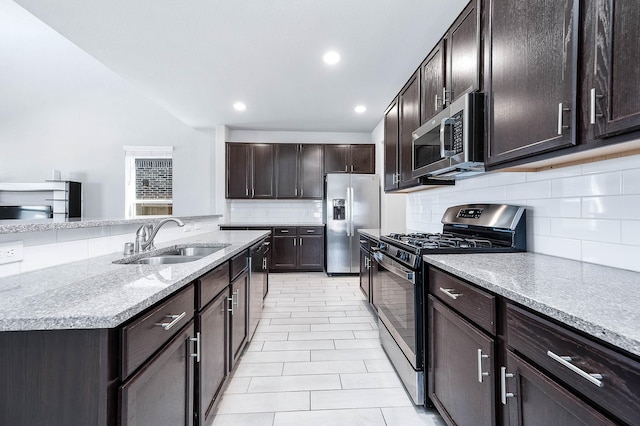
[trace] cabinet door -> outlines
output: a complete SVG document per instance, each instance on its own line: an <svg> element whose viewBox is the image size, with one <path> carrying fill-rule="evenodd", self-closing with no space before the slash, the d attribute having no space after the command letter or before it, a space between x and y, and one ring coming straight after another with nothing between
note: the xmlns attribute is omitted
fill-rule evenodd
<svg viewBox="0 0 640 426"><path fill-rule="evenodd" d="M640 29L638 25L640 18L640 6L634 1L596 0L595 5L595 32L589 44L590 48L596 51L597 56L594 74L595 86L595 113L602 116L595 116L596 128L596 136L609 136L640 128L640 59Z"/></svg>
<svg viewBox="0 0 640 426"><path fill-rule="evenodd" d="M347 173L348 171L349 145L325 145L324 164L324 173Z"/></svg>
<svg viewBox="0 0 640 426"><path fill-rule="evenodd" d="M418 180L412 178L412 133L420 126L420 92L419 69L404 87L400 93L399 98L399 127L400 131L399 142L399 157L398 161L400 177L399 188L406 188L418 185Z"/></svg>
<svg viewBox="0 0 640 426"><path fill-rule="evenodd" d="M248 295L248 274L245 270L230 286L231 310L231 324L230 361L229 370L233 369L237 360L242 352L246 340L248 329L247 319Z"/></svg>
<svg viewBox="0 0 640 426"><path fill-rule="evenodd" d="M450 29L447 35L447 92L447 104L453 102L465 93L479 89L480 18L478 0L472 0Z"/></svg>
<svg viewBox="0 0 640 426"><path fill-rule="evenodd" d="M351 145L350 150L350 173L375 174L375 145L366 144L368 145Z"/></svg>
<svg viewBox="0 0 640 426"><path fill-rule="evenodd" d="M240 144L228 143L226 146L226 198L249 198L249 148L248 144Z"/></svg>
<svg viewBox="0 0 640 426"><path fill-rule="evenodd" d="M226 289L198 314L201 344L200 361L198 365L199 413L200 424L205 424L212 414L212 410L227 375L226 367L229 350L226 337L227 317L227 305L228 289Z"/></svg>
<svg viewBox="0 0 640 426"><path fill-rule="evenodd" d="M272 261L273 270L290 270L296 268L297 250L297 236L290 236L282 237L278 236L273 238L273 248Z"/></svg>
<svg viewBox="0 0 640 426"><path fill-rule="evenodd" d="M398 103L396 98L385 113L384 120L384 191L391 191L398 188L397 182L398 164L399 129L399 124Z"/></svg>
<svg viewBox="0 0 640 426"><path fill-rule="evenodd" d="M430 295L428 299L430 353L429 396L442 415L448 418L448 424L469 425L495 425L494 350L494 341ZM488 373L485 377L482 373Z"/></svg>
<svg viewBox="0 0 640 426"><path fill-rule="evenodd" d="M298 144L276 144L276 198L296 198L298 195L298 189L297 185L298 179Z"/></svg>
<svg viewBox="0 0 640 426"><path fill-rule="evenodd" d="M321 271L324 266L324 240L323 236L300 236L298 240L298 269L306 271Z"/></svg>
<svg viewBox="0 0 640 426"><path fill-rule="evenodd" d="M551 2L544 0L506 2L491 0L489 4L489 37L488 68L486 72L488 97L488 165L494 165L573 145L576 141L576 113L578 21L579 17L578 0L560 0Z"/></svg>
<svg viewBox="0 0 640 426"><path fill-rule="evenodd" d="M370 271L369 263L370 259L369 255L367 251L361 248L360 253L360 288L364 295L365 295L366 299L370 301L370 276L369 269Z"/></svg>
<svg viewBox="0 0 640 426"><path fill-rule="evenodd" d="M612 425L616 424L535 368L511 352L507 351L505 373L512 375L514 377L505 377L506 389L500 389L501 392L507 392L512 395L506 398L507 408L505 424L509 425L536 426L559 425L566 426L581 426Z"/></svg>
<svg viewBox="0 0 640 426"><path fill-rule="evenodd" d="M251 193L251 198L273 198L275 194L273 180L274 182L274 146L271 144L251 144L252 156L252 173L251 180L252 184Z"/></svg>
<svg viewBox="0 0 640 426"><path fill-rule="evenodd" d="M192 321L140 370L121 386L120 390L121 398L121 413L120 424L124 426L171 425L193 425L193 365L192 348L194 344L190 340L194 335L194 326Z"/></svg>
<svg viewBox="0 0 640 426"><path fill-rule="evenodd" d="M299 197L306 199L323 199L323 183L324 179L323 170L323 156L324 150L322 145L300 145L300 169L299 178L300 182L299 187Z"/></svg>
<svg viewBox="0 0 640 426"><path fill-rule="evenodd" d="M429 54L421 66L421 124L423 124L444 108L443 97L443 92L445 85L445 53L444 42L442 39Z"/></svg>

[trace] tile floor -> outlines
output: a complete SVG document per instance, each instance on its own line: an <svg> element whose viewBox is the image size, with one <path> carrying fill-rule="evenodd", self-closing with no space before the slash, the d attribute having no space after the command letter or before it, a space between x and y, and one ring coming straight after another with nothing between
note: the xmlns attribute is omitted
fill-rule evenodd
<svg viewBox="0 0 640 426"><path fill-rule="evenodd" d="M376 318L368 308L360 289L357 277L328 277L323 273L270 274L270 287L261 321L252 341L242 357L219 404L213 425L253 426L312 425L375 425L400 426L423 425L440 426L445 424L438 415L431 411L414 407L380 345Z"/></svg>

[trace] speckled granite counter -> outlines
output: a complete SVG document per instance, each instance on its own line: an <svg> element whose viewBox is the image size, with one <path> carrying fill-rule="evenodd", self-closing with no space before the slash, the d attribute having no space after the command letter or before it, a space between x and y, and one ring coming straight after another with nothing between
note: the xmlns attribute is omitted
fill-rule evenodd
<svg viewBox="0 0 640 426"><path fill-rule="evenodd" d="M229 244L213 254L192 262L166 265L115 264L111 262L124 258L117 253L0 279L0 331L67 329L113 328L119 325L252 245L270 233L263 231L219 231L159 244L158 252L165 251L170 247L196 244L201 245Z"/></svg>
<svg viewBox="0 0 640 426"><path fill-rule="evenodd" d="M52 219L30 220L0 220L0 234L32 232L62 229L72 229L135 224L142 224L159 221L163 218L149 219L151 218L127 219L86 219L88 218L77 219L71 218L63 220ZM197 220L210 219L222 217L222 215L207 215L203 216L171 216L183 220Z"/></svg>
<svg viewBox="0 0 640 426"><path fill-rule="evenodd" d="M304 227L317 226L326 226L322 222L318 223L292 223L289 222L285 223L220 223L219 226L222 227L273 227L294 226Z"/></svg>
<svg viewBox="0 0 640 426"><path fill-rule="evenodd" d="M527 307L636 355L640 356L640 273L533 253L515 253L511 254L483 254L429 255L423 257L426 262L499 295L503 296Z"/></svg>

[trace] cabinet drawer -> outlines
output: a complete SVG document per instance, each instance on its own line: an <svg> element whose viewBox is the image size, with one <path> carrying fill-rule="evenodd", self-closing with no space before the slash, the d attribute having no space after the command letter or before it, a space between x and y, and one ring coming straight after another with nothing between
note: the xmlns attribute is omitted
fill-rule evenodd
<svg viewBox="0 0 640 426"><path fill-rule="evenodd" d="M122 378L127 377L193 318L194 312L194 285L189 285L188 287L159 305L152 307L150 311L123 327L122 332Z"/></svg>
<svg viewBox="0 0 640 426"><path fill-rule="evenodd" d="M506 310L506 328L507 344L515 350L584 396L630 424L640 424L640 384L640 363L578 334L508 303ZM597 379L601 388L590 374L599 374L603 378ZM560 357L572 357L563 362Z"/></svg>
<svg viewBox="0 0 640 426"><path fill-rule="evenodd" d="M297 234L297 227L275 227L274 230L274 235L277 236L296 236Z"/></svg>
<svg viewBox="0 0 640 426"><path fill-rule="evenodd" d="M197 301L197 309L200 310L205 306L218 294L227 287L230 281L229 264L226 262L206 274L199 279L198 286L199 291Z"/></svg>
<svg viewBox="0 0 640 426"><path fill-rule="evenodd" d="M496 316L495 297L452 276L436 269L430 268L428 277L429 279L429 292L437 297L446 304L450 306L488 332L494 335L496 334Z"/></svg>
<svg viewBox="0 0 640 426"><path fill-rule="evenodd" d="M299 227L298 230L300 236L311 235L323 235L323 227Z"/></svg>
<svg viewBox="0 0 640 426"><path fill-rule="evenodd" d="M242 272L248 267L247 262L247 257L248 259L247 253L243 251L242 253L237 255L230 260L230 281L232 281Z"/></svg>

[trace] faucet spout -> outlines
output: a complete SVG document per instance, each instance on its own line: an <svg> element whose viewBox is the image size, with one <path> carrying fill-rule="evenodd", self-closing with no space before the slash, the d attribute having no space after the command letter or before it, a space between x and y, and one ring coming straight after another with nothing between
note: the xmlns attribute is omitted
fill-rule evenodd
<svg viewBox="0 0 640 426"><path fill-rule="evenodd" d="M136 234L136 238L135 251L137 252L151 250L154 246L154 239L157 233L161 227L165 224L169 222L175 222L179 227L183 227L184 223L180 219L174 218L167 218L162 220L155 226L155 228L153 224L147 224L143 225L137 230Z"/></svg>

